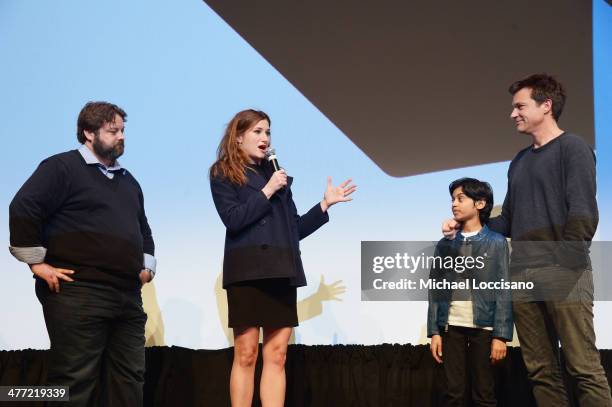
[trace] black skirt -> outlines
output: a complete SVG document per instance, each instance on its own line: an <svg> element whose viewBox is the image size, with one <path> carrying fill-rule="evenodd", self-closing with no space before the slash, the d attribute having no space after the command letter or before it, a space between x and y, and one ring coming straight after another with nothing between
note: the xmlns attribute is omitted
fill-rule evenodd
<svg viewBox="0 0 612 407"><path fill-rule="evenodd" d="M231 284L226 288L228 305L228 324L231 328L254 327L266 327L270 328L293 327L298 326L298 322L296 302L296 287L289 285L289 279L264 279Z"/></svg>

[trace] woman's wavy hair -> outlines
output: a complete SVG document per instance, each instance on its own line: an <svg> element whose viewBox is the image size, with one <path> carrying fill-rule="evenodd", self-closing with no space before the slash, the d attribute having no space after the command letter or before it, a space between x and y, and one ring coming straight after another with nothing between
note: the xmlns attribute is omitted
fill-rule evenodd
<svg viewBox="0 0 612 407"><path fill-rule="evenodd" d="M251 109L247 109L236 114L228 124L217 150L217 159L210 169L209 174L210 178L217 177L223 177L238 185L243 185L247 182L245 171L249 160L239 146L238 141L238 137L242 135L257 123L262 120L267 120L269 125L271 125L271 121L269 117L265 112Z"/></svg>

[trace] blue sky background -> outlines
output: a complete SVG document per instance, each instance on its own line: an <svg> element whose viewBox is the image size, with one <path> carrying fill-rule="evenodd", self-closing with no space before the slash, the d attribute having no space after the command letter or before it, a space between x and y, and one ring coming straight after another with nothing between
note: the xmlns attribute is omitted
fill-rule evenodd
<svg viewBox="0 0 612 407"><path fill-rule="evenodd" d="M0 220L0 238L8 244L8 204L21 185L44 157L76 147L76 116L88 100L107 100L122 106L128 113L125 156L119 161L137 177L145 193L145 204L156 242L159 271L155 282L165 324L167 343L195 348L227 347L217 310L214 282L221 270L224 230L212 203L206 175L225 125L237 111L251 107L267 111L272 119L273 142L282 164L295 179L293 188L295 202L302 213L321 199L327 174L337 182L352 176L359 188L352 203L331 208L331 222L302 244L302 254L310 285L297 295L304 298L316 291L321 274L329 282L342 279L349 289L341 302L325 303L323 315L301 324L295 336L300 343L347 343L420 342L427 308L422 303L364 303L360 302L360 240L437 240L441 220L450 216L447 183L461 176L472 176L490 181L499 204L505 195L507 162L404 178L388 177L253 49L202 2L118 1L101 2L69 0L51 2L0 1L0 90L1 137L5 153L0 163L0 205L6 210ZM611 239L612 189L606 176L612 171L612 148L610 114L612 103L611 64L612 10L603 0L594 2L595 109L599 180L600 238ZM14 260L6 250L0 250L2 281L0 291L0 349L45 347L49 344L28 268ZM612 336L600 333L599 346L612 347Z"/></svg>

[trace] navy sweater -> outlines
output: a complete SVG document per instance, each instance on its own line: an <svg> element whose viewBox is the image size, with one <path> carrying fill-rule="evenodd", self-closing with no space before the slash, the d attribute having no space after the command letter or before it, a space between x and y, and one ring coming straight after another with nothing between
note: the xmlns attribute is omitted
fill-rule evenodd
<svg viewBox="0 0 612 407"><path fill-rule="evenodd" d="M47 249L45 262L56 267L75 270L74 280L106 283L122 289L136 289L140 288L139 273L144 268L144 253L154 255L154 243L144 210L143 195L139 184L128 171L122 170L109 180L96 165L87 165L77 149L50 157L43 161L18 192L10 205L10 241L12 247L33 247L42 246Z"/></svg>

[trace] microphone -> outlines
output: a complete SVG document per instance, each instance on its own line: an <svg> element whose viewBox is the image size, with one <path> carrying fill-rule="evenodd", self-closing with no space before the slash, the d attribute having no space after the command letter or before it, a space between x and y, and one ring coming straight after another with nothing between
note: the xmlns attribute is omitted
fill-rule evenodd
<svg viewBox="0 0 612 407"><path fill-rule="evenodd" d="M272 165L274 169L274 171L278 171L281 169L278 163L278 162L274 148L268 148L266 151L266 158Z"/></svg>

